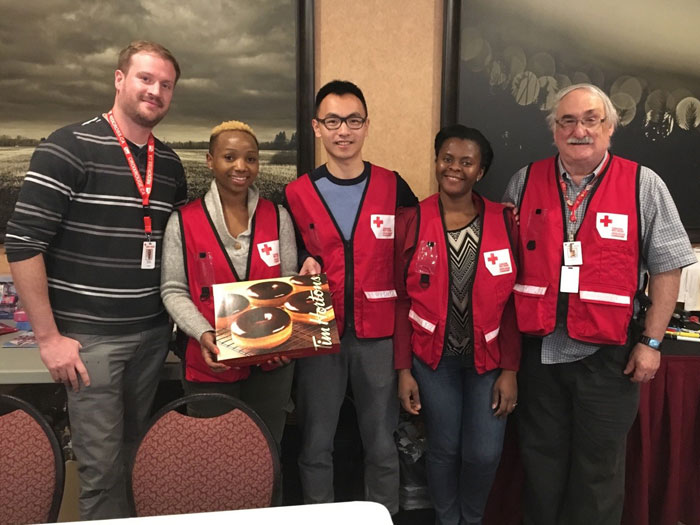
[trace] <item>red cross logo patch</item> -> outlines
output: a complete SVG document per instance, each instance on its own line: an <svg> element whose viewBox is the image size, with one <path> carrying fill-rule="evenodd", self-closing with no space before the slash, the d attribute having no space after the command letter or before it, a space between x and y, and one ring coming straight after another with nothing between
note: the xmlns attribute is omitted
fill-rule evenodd
<svg viewBox="0 0 700 525"><path fill-rule="evenodd" d="M628 229L628 217L627 215L604 212L596 212L596 228L601 238L606 239L610 239L623 241L627 241Z"/></svg>
<svg viewBox="0 0 700 525"><path fill-rule="evenodd" d="M269 267L276 266L280 264L279 246L279 240L272 241L268 241L263 243L258 243L257 246L258 253L263 262Z"/></svg>
<svg viewBox="0 0 700 525"><path fill-rule="evenodd" d="M506 249L484 252L483 257L487 269L492 275L496 276L508 274L513 272L513 267L511 261L510 252L506 247Z"/></svg>
<svg viewBox="0 0 700 525"><path fill-rule="evenodd" d="M370 217L370 226L374 235L378 239L394 239L394 227L395 217L394 215L372 214Z"/></svg>

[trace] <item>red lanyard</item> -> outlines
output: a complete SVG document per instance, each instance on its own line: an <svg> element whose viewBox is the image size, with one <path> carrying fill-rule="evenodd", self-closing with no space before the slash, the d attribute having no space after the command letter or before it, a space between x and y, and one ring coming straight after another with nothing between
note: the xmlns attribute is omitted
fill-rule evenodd
<svg viewBox="0 0 700 525"><path fill-rule="evenodd" d="M149 240L152 232L152 226L149 205L150 196L153 185L154 163L154 152L155 148L153 134L149 134L147 145L147 162L145 184L142 178L126 140L117 123L111 110L107 114L103 115L110 125L117 138L122 149L140 195L142 199L142 203L144 210L144 228L146 235Z"/></svg>
<svg viewBox="0 0 700 525"><path fill-rule="evenodd" d="M575 213L580 205L594 185L598 175L596 173L593 178L577 196L574 202L572 203L567 194L567 187L561 174L559 176L559 180L563 197L570 211L569 221L576 222L577 220Z"/></svg>

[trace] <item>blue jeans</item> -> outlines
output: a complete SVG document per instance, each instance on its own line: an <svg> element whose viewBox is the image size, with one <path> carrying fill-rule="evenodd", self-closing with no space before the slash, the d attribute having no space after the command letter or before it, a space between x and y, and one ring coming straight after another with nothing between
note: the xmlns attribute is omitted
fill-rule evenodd
<svg viewBox="0 0 700 525"><path fill-rule="evenodd" d="M506 420L495 417L491 408L493 386L501 371L497 369L480 375L471 367L465 366L462 359L457 356L443 356L435 371L416 358L413 361L413 374L418 383L422 410L426 425L427 447L426 468L429 488L438 524L480 524L501 456Z"/></svg>

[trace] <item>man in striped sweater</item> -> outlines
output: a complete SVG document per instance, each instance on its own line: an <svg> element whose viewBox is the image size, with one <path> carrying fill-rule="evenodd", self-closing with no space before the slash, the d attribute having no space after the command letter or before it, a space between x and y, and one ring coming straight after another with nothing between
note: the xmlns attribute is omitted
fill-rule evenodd
<svg viewBox="0 0 700 525"><path fill-rule="evenodd" d="M153 42L134 41L120 53L115 79L116 97L111 112L55 131L35 149L6 236L6 251L17 289L38 340L41 358L55 381L66 385L74 451L78 460L81 486L80 507L82 520L128 517L124 465L130 447L143 429L150 410L171 331L159 294L161 242L165 225L172 210L186 201L186 182L181 161L171 149L153 137L151 130L167 113L180 70L177 61L167 49Z"/></svg>

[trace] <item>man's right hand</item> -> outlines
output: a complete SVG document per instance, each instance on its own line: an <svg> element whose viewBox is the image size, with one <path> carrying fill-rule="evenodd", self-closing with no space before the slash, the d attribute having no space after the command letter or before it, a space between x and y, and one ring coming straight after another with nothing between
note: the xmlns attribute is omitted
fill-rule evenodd
<svg viewBox="0 0 700 525"><path fill-rule="evenodd" d="M307 257L304 262L299 272L300 275L316 275L321 273L321 265L312 257Z"/></svg>
<svg viewBox="0 0 700 525"><path fill-rule="evenodd" d="M74 392L78 392L80 388L79 376L84 386L90 386L90 379L86 368L80 357L79 353L81 346L77 340L58 334L47 340L39 343L41 359L49 371L54 381L63 383L68 387L72 388Z"/></svg>

